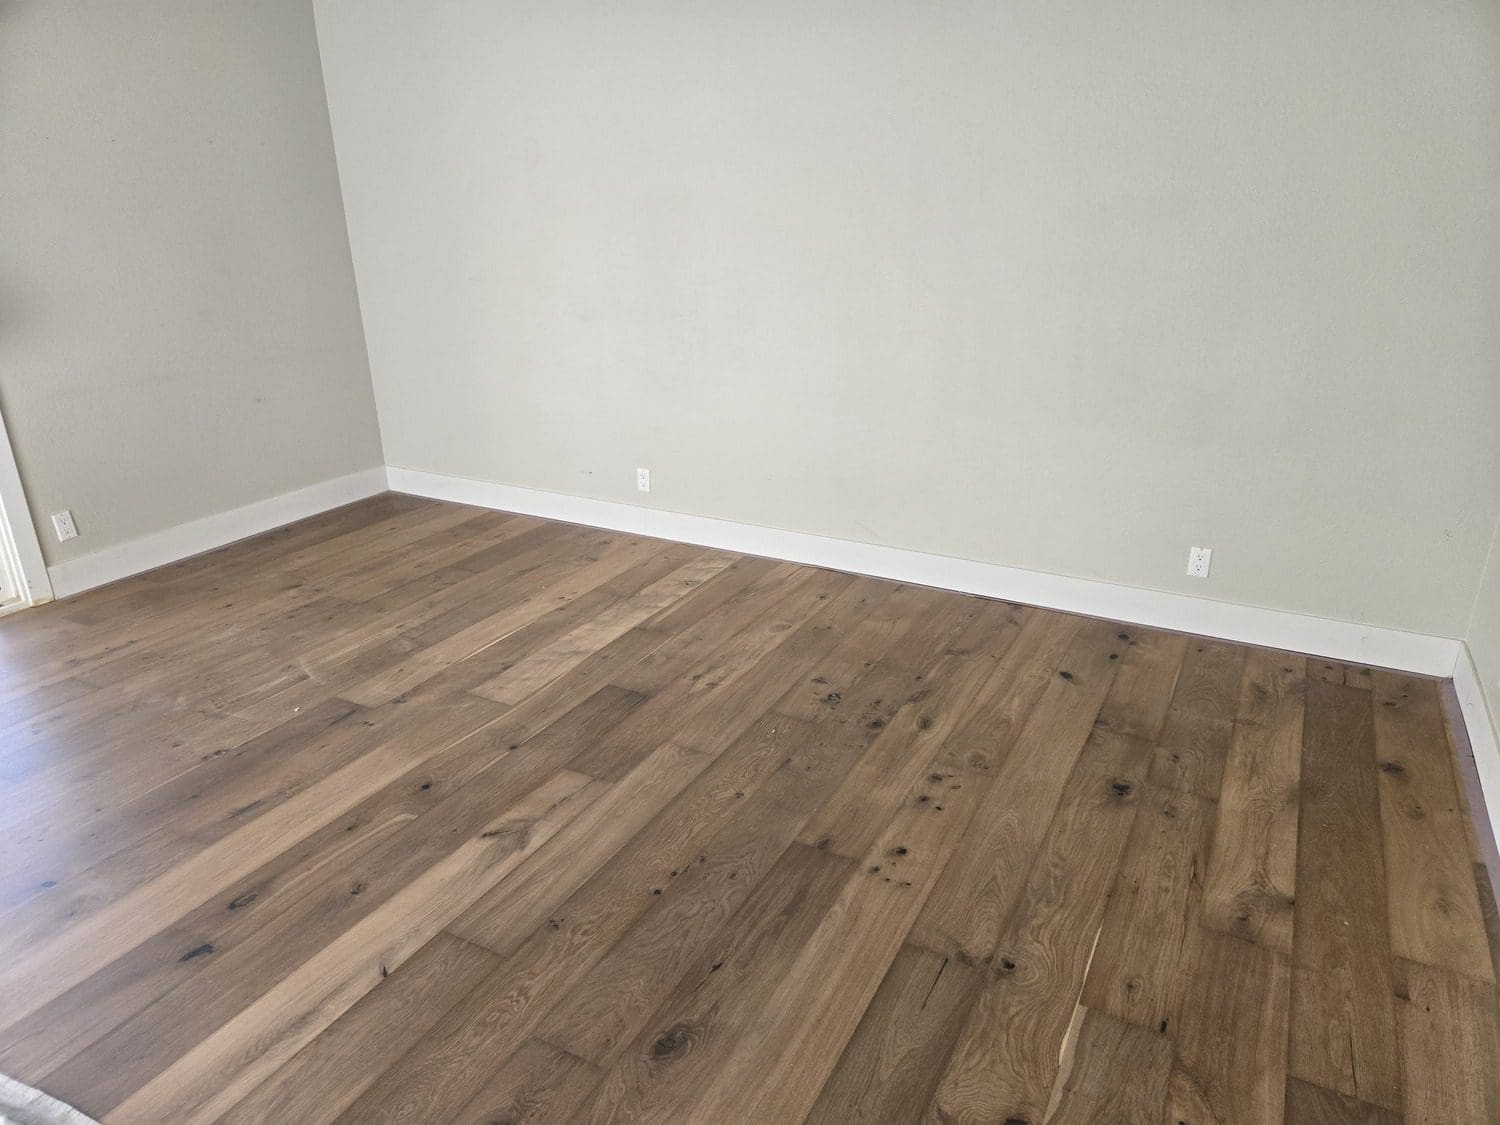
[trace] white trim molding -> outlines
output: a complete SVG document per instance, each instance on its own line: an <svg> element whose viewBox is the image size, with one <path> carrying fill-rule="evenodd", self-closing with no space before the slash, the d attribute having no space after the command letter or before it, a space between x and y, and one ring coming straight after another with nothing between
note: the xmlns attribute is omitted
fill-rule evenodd
<svg viewBox="0 0 1500 1125"><path fill-rule="evenodd" d="M396 467L387 468L392 491L673 540L997 598L1074 613L1310 654L1328 659L1392 668L1443 678L1451 677L1462 643L1452 639L969 560L577 496Z"/></svg>
<svg viewBox="0 0 1500 1125"><path fill-rule="evenodd" d="M19 598L0 608L0 612L40 604L51 600L54 594L3 416L0 416L0 554L0 565L5 565L17 582Z"/></svg>
<svg viewBox="0 0 1500 1125"><path fill-rule="evenodd" d="M380 466L326 481L121 543L50 567L51 589L57 598L63 598L177 561L387 491L386 468Z"/></svg>
<svg viewBox="0 0 1500 1125"><path fill-rule="evenodd" d="M1470 748L1479 777L1487 813L1496 837L1500 841L1500 727L1489 707L1481 678L1467 645L1461 642L1452 673L1453 685L1470 743Z"/></svg>

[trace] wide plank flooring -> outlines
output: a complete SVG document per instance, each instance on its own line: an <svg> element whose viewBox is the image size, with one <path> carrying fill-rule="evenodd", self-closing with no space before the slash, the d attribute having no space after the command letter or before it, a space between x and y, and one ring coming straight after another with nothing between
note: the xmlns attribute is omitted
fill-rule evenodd
<svg viewBox="0 0 1500 1125"><path fill-rule="evenodd" d="M1500 926L1436 681L718 551L389 494L0 623L0 1070L112 1123L683 1122L1432 1122L1500 1122L1500 1017L1493 946Z"/></svg>

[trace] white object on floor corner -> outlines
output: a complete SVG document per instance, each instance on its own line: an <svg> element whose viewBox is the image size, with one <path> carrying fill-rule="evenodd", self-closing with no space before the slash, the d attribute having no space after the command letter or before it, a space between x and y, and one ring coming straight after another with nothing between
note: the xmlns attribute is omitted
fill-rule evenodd
<svg viewBox="0 0 1500 1125"><path fill-rule="evenodd" d="M99 1125L92 1118L43 1092L0 1073L0 1125L11 1121L21 1125Z"/></svg>

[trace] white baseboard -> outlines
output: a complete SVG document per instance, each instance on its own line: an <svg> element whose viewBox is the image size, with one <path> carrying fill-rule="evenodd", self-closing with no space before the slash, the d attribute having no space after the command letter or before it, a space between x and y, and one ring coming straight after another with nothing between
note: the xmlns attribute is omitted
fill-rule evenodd
<svg viewBox="0 0 1500 1125"><path fill-rule="evenodd" d="M1452 674L1454 687L1470 743L1470 747L1478 773L1486 807L1496 839L1500 841L1500 727L1488 706L1481 679L1467 644L1461 643Z"/></svg>
<svg viewBox="0 0 1500 1125"><path fill-rule="evenodd" d="M383 466L350 474L131 540L48 568L54 596L60 599L195 555L387 491L387 475Z"/></svg>
<svg viewBox="0 0 1500 1125"><path fill-rule="evenodd" d="M1114 620L1305 653L1329 659L1391 668L1444 678L1451 677L1462 642L1445 638L962 559L587 498L389 466L390 489L399 492L651 536L953 590Z"/></svg>

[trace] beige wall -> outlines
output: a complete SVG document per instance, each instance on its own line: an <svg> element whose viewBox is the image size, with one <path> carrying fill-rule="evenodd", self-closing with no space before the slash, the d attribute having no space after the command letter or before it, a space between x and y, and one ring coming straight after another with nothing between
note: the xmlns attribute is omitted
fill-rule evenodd
<svg viewBox="0 0 1500 1125"><path fill-rule="evenodd" d="M56 563L171 526L382 463L311 14L308 0L151 0L21 0L0 3L0 399L48 559ZM46 516L65 507L73 510L81 537L59 546Z"/></svg>
<svg viewBox="0 0 1500 1125"><path fill-rule="evenodd" d="M512 3L316 0L387 459L401 465L1454 636L1464 635L1500 501L1485 483L1499 479L1500 94L1495 5L1269 4L1231 10L1173 0L1105 14L1086 3ZM379 463L380 455L308 3L0 2L0 396L51 562ZM1494 568L1469 633L1479 659L1496 602ZM1181 574L1191 543L1217 550L1208 583ZM72 508L83 536L58 546L45 515ZM653 468L655 492L634 492L634 466Z"/></svg>
<svg viewBox="0 0 1500 1125"><path fill-rule="evenodd" d="M1494 522L1499 443L1500 107L1494 5L1283 1L1261 4L1017 2L497 3L474 0L315 0L324 65L388 463L1451 636L1463 635ZM1183 575L1190 544L1216 548L1207 583ZM635 466L653 469L653 494L634 492Z"/></svg>

